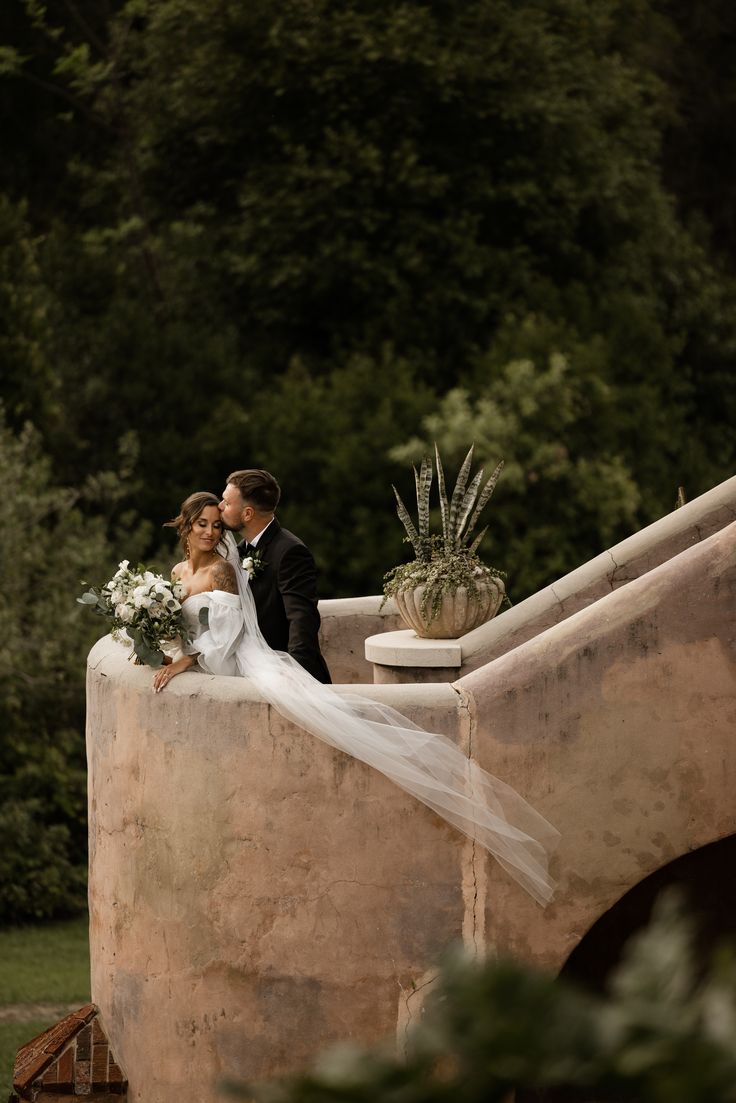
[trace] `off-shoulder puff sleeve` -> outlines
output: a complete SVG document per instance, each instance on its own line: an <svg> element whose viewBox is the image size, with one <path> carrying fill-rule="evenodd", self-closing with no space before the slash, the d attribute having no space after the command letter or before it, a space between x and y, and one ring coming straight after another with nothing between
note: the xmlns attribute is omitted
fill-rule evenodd
<svg viewBox="0 0 736 1103"><path fill-rule="evenodd" d="M241 638L243 629L243 619L238 596L222 590L215 590L208 594L209 599L200 612L200 628L192 641L184 646L184 651L188 654L196 655L199 667L206 673L219 675L236 676L238 672L235 657L235 653Z"/></svg>

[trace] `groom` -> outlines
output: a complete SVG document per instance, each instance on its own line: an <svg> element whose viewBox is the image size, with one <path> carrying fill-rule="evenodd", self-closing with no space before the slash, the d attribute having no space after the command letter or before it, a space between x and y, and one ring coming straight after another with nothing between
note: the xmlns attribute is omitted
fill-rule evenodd
<svg viewBox="0 0 736 1103"><path fill-rule="evenodd" d="M317 607L316 570L314 558L302 541L281 526L273 515L280 498L280 486L268 471L257 469L244 469L230 474L219 507L225 526L245 537L237 547L241 559L249 557L253 560L250 587L254 599L259 626L266 641L272 649L287 652L322 684L331 682L330 674L320 651L318 637L320 618Z"/></svg>

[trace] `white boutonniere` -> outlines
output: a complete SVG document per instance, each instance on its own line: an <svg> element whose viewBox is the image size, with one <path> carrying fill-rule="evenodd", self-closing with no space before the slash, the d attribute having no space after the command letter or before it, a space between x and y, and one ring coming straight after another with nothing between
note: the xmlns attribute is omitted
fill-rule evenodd
<svg viewBox="0 0 736 1103"><path fill-rule="evenodd" d="M265 568L265 563L260 552L257 548L252 554L247 556L242 559L241 564L242 568L247 571L251 580L261 572Z"/></svg>

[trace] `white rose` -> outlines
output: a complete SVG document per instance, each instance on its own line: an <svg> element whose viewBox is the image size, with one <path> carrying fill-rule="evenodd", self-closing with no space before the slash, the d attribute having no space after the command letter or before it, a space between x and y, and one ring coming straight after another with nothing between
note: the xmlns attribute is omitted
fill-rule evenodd
<svg viewBox="0 0 736 1103"><path fill-rule="evenodd" d="M253 557L248 556L243 558L241 564L242 568L246 570L252 578L254 574L254 570L255 566Z"/></svg>
<svg viewBox="0 0 736 1103"><path fill-rule="evenodd" d="M135 613L135 609L128 604L117 605L115 612L117 617L125 623L129 623L134 619Z"/></svg>
<svg viewBox="0 0 736 1103"><path fill-rule="evenodd" d="M133 603L136 609L147 609L152 605L153 601L146 586L142 585L134 589L132 596Z"/></svg>

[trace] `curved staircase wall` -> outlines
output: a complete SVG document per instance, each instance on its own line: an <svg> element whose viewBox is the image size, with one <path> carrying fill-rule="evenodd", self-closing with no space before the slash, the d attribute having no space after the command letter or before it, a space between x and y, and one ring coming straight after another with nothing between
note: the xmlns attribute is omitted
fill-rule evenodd
<svg viewBox="0 0 736 1103"><path fill-rule="evenodd" d="M107 637L90 652L88 676L88 727L90 866L89 886L92 992L115 1051L129 1079L129 1099L141 1103L201 1103L214 1098L217 1077L267 1078L299 1069L330 1041L400 1038L421 1005L420 989L448 941L462 938L474 902L470 847L448 825L372 770L285 721L242 680L186 672L159 695L151 692L151 671L128 663L125 650ZM451 685L368 688L361 691L402 709L417 724L439 730L462 745L468 720Z"/></svg>
<svg viewBox="0 0 736 1103"><path fill-rule="evenodd" d="M736 475L625 539L542 590L500 614L494 619L462 637L462 675L471 672L562 621L601 598L647 573L687 549L697 544L736 520Z"/></svg>
<svg viewBox="0 0 736 1103"><path fill-rule="evenodd" d="M561 831L562 839L552 868L560 881L556 897L544 913L529 902L495 865L490 864L484 928L494 943L518 956L558 968L592 924L634 885L679 856L736 833L736 620L736 522L491 663L461 678L454 687L466 695L470 719L469 748L481 765L511 783Z"/></svg>
<svg viewBox="0 0 736 1103"><path fill-rule="evenodd" d="M158 695L151 692L151 672L128 663L125 651L106 637L91 650L88 672L88 726L92 993L136 1103L196 1103L213 1098L218 1077L267 1078L300 1069L331 1041L403 1040L431 984L439 954L454 939L482 952L509 952L556 970L592 924L633 885L679 855L736 832L736 628L736 524L731 524L453 683L360 687L360 691L394 706L422 727L447 734L496 776L513 786L563 832L553 869L560 883L555 901L543 911L481 850L375 772L281 719L244 681L187 672Z"/></svg>

